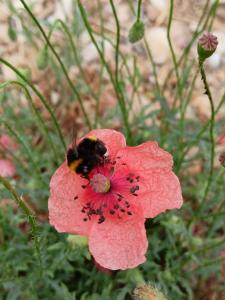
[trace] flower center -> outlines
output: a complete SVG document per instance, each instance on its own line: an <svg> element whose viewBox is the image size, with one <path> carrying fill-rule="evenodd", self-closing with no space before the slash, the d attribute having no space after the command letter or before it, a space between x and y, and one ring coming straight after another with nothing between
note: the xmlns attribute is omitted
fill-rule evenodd
<svg viewBox="0 0 225 300"><path fill-rule="evenodd" d="M97 193L107 193L110 189L111 185L110 184L110 180L106 177L103 175L99 173L96 173L90 180L90 184L93 190Z"/></svg>

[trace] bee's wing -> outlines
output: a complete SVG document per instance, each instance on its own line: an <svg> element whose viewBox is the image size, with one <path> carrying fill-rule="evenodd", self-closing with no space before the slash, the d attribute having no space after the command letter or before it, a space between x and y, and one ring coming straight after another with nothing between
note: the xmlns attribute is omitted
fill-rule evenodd
<svg viewBox="0 0 225 300"><path fill-rule="evenodd" d="M72 131L72 146L75 147L76 147L77 135L77 131L76 126L77 125L73 124Z"/></svg>
<svg viewBox="0 0 225 300"><path fill-rule="evenodd" d="M72 126L72 132L71 141L72 139L71 148L73 148L77 153L77 130L75 122Z"/></svg>

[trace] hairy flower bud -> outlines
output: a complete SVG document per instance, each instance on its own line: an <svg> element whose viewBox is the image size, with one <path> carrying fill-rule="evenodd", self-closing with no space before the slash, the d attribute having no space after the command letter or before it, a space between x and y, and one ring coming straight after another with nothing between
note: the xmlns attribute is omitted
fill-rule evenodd
<svg viewBox="0 0 225 300"><path fill-rule="evenodd" d="M214 53L216 49L218 44L217 37L214 35L210 33L206 33L199 39L198 44L198 55L200 60L203 61L209 57Z"/></svg>
<svg viewBox="0 0 225 300"><path fill-rule="evenodd" d="M167 300L161 291L160 291L155 287L149 284L145 284L135 288L134 293L133 291L134 299L137 300Z"/></svg>
<svg viewBox="0 0 225 300"><path fill-rule="evenodd" d="M144 35L144 23L141 21L136 21L132 26L129 32L128 38L129 38L130 43L134 43L142 39Z"/></svg>

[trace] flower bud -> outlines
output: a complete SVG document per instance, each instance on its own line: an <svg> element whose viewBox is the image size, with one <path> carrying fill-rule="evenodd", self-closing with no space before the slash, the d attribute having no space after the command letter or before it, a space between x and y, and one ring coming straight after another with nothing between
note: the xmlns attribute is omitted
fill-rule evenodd
<svg viewBox="0 0 225 300"><path fill-rule="evenodd" d="M217 37L214 35L210 33L206 33L199 39L198 44L198 55L200 60L203 61L209 57L214 53L216 49L218 44Z"/></svg>
<svg viewBox="0 0 225 300"><path fill-rule="evenodd" d="M37 65L40 70L44 70L47 67L48 63L48 51L47 47L44 47L41 49L40 50L37 57Z"/></svg>
<svg viewBox="0 0 225 300"><path fill-rule="evenodd" d="M142 39L144 35L144 23L141 21L136 21L132 26L129 32L128 38L130 42L130 43L134 43Z"/></svg>
<svg viewBox="0 0 225 300"><path fill-rule="evenodd" d="M135 300L167 300L161 291L160 291L155 287L154 287L149 284L147 284L140 286L135 288L135 289L133 293L134 297Z"/></svg>
<svg viewBox="0 0 225 300"><path fill-rule="evenodd" d="M74 235L70 234L69 236L68 234L67 240L69 244L73 250L77 249L81 249L87 247L88 243L88 241L87 237L78 235Z"/></svg>
<svg viewBox="0 0 225 300"><path fill-rule="evenodd" d="M126 282L130 282L135 284L136 285L144 285L145 283L145 281L142 273L140 269L138 268L133 268L135 269L131 269L127 270L125 274Z"/></svg>
<svg viewBox="0 0 225 300"><path fill-rule="evenodd" d="M8 34L9 38L13 41L16 41L17 39L17 33L15 28L16 28L14 19L11 17L9 17L8 20Z"/></svg>

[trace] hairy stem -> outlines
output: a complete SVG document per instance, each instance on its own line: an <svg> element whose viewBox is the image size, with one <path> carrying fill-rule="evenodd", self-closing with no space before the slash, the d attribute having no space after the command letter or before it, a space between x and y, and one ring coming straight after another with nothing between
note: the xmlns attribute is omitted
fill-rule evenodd
<svg viewBox="0 0 225 300"><path fill-rule="evenodd" d="M140 21L141 15L141 14L142 0L138 0L138 4L137 15L137 21Z"/></svg>
<svg viewBox="0 0 225 300"><path fill-rule="evenodd" d="M213 169L214 163L215 149L214 132L215 114L215 110L213 101L211 93L207 80L204 68L203 61L202 62L199 58L199 68L201 75L202 80L204 85L205 90L205 94L206 94L208 98L210 103L211 113L210 126L209 130L211 146L210 161L210 171L209 175L208 180L204 194L201 206L206 199L208 194L213 177Z"/></svg>
<svg viewBox="0 0 225 300"><path fill-rule="evenodd" d="M180 79L178 68L178 66L176 56L173 47L170 34L171 34L171 28L173 16L174 0L170 0L170 4L169 17L167 27L167 37L169 45L169 46L171 53L174 66L176 76L177 84L177 92L179 97L181 97ZM175 108L176 102L177 97L173 98L175 99L173 105Z"/></svg>
<svg viewBox="0 0 225 300"><path fill-rule="evenodd" d="M194 32L191 40L180 57L177 63L178 68L179 67L185 59L187 56L192 46L196 40L199 35L204 31L208 23L210 15L211 15L211 9L210 11L206 18L206 20L203 25L201 29L200 28L200 27L205 16L207 12L208 7L210 0L207 0L202 12L202 14L198 22L195 32ZM164 81L163 86L163 91L165 90L169 79L170 79L172 74L174 70L174 65L173 67L168 73Z"/></svg>

